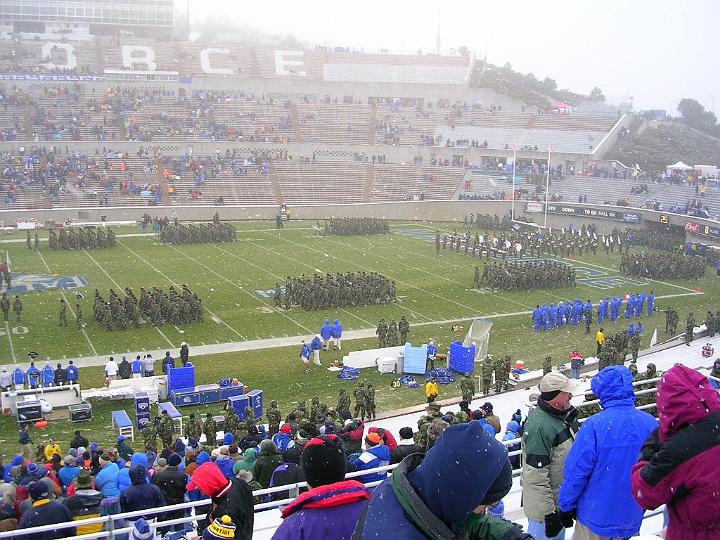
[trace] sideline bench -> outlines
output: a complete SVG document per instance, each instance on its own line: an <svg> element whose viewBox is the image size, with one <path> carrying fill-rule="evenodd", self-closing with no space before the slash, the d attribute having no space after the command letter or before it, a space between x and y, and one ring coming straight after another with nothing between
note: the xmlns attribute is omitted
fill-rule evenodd
<svg viewBox="0 0 720 540"><path fill-rule="evenodd" d="M132 422L129 416L125 410L117 410L111 412L113 425L117 426L120 435L125 436L129 436L132 442L134 439L134 427Z"/></svg>

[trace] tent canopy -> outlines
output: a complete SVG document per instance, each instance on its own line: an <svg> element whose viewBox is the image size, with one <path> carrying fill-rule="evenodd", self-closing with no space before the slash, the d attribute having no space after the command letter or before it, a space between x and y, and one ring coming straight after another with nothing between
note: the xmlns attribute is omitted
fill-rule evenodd
<svg viewBox="0 0 720 540"><path fill-rule="evenodd" d="M693 167L689 166L685 164L681 161L679 161L673 165L669 165L667 168L671 170L693 170Z"/></svg>

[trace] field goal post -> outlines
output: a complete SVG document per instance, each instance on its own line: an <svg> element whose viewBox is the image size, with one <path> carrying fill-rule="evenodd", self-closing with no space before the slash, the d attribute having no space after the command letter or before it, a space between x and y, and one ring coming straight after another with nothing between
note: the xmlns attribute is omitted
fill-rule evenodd
<svg viewBox="0 0 720 540"><path fill-rule="evenodd" d="M491 328L493 324L492 320L484 318L475 318L471 324L463 341L463 346L468 347L473 344L476 346L474 362L482 361L488 353L489 337Z"/></svg>

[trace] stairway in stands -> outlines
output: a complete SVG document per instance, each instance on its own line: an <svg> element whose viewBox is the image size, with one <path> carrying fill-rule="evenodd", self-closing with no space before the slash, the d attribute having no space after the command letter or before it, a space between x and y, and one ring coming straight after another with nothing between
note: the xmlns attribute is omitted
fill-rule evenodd
<svg viewBox="0 0 720 540"><path fill-rule="evenodd" d="M368 203L371 201L373 182L375 174L375 166L373 163L369 163L367 169L365 181L363 196L363 202Z"/></svg>
<svg viewBox="0 0 720 540"><path fill-rule="evenodd" d="M368 133L368 145L375 145L376 122L377 112L377 105L374 101L371 106Z"/></svg>
<svg viewBox="0 0 720 540"><path fill-rule="evenodd" d="M299 118L298 110L296 104L292 102L291 107L291 115L293 130L293 142L298 143L303 142L301 134L301 128Z"/></svg>
<svg viewBox="0 0 720 540"><path fill-rule="evenodd" d="M280 185L277 174L273 165L272 160L269 164L269 174L271 182L273 196L275 201L278 206L282 205L284 201Z"/></svg>

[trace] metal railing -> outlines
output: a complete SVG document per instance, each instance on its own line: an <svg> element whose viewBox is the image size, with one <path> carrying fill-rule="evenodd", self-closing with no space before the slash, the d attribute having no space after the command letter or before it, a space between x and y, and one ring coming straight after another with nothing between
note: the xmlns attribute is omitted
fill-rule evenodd
<svg viewBox="0 0 720 540"><path fill-rule="evenodd" d="M133 526L126 526L124 521L133 521L144 516L155 516L182 509L190 514L179 518L158 521L153 525L156 529L192 523L201 519L205 516L193 513L197 507L206 507L210 505L210 498L201 500L139 511L128 512L69 522L4 532L0 532L0 540L14 538L21 534L30 538L32 534L67 528L97 524L103 524L103 531L68 537L77 540L108 539L112 540L118 535L128 534L133 530ZM290 497L253 505L256 513L285 506L295 500L302 489L308 487L305 481L253 491L253 496L257 497L286 491ZM376 468L346 473L345 478L350 479L382 472L389 472L396 468L397 463ZM664 506L652 511L645 512L643 520L663 513ZM634 386L658 382L661 377L633 382ZM500 441L505 447L521 443L522 438ZM656 392L657 387L636 391L635 396ZM599 404L599 399L578 404L578 408ZM378 485L383 481L375 481L363 484L369 489ZM521 476L523 469L514 469L512 473L513 478ZM654 403L635 407L640 410L655 407ZM508 456L522 455L522 450L508 452ZM707 374L708 378L720 383L720 379ZM584 394L593 393L589 391Z"/></svg>

